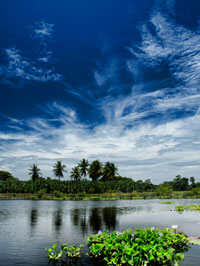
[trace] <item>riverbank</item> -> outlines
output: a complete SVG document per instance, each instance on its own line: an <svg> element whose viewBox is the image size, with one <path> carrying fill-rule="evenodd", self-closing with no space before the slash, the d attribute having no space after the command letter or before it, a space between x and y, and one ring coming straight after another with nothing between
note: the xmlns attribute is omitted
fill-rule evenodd
<svg viewBox="0 0 200 266"><path fill-rule="evenodd" d="M0 200L3 199L15 199L20 200L18 199L35 200L113 200L128 199L132 200L141 199L196 199L200 198L200 196L198 195L192 195L187 191L177 191L173 192L169 195L162 194L157 192L137 192L127 193L119 192L92 194L87 194L83 192L82 193L72 194L65 194L61 192L57 191L57 192L50 194L45 194L37 193L33 194L29 193L0 193Z"/></svg>

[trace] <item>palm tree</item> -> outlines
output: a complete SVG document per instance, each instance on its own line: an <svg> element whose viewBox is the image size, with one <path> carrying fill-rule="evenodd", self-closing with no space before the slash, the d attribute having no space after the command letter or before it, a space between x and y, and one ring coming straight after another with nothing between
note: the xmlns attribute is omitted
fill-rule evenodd
<svg viewBox="0 0 200 266"><path fill-rule="evenodd" d="M54 176L58 177L60 182L60 178L63 177L64 177L63 171L64 172L68 173L67 172L66 169L65 171L66 165L62 164L62 163L61 161L57 161L54 165L53 168L53 172Z"/></svg>
<svg viewBox="0 0 200 266"><path fill-rule="evenodd" d="M89 165L88 160L82 159L78 165L79 169L80 169L80 173L82 177L86 177L88 171L88 167Z"/></svg>
<svg viewBox="0 0 200 266"><path fill-rule="evenodd" d="M41 174L40 170L37 165L33 164L29 170L30 171L29 175L31 175L32 181L35 182L36 180L40 178L40 174Z"/></svg>
<svg viewBox="0 0 200 266"><path fill-rule="evenodd" d="M118 169L115 165L114 163L106 162L103 168L103 176L101 180L104 181L110 180L115 178L116 175L118 175Z"/></svg>
<svg viewBox="0 0 200 266"><path fill-rule="evenodd" d="M70 177L72 178L70 179L74 179L76 181L80 181L81 179L81 174L78 166L74 166L76 167L72 168Z"/></svg>
<svg viewBox="0 0 200 266"><path fill-rule="evenodd" d="M96 181L97 180L101 177L102 173L102 163L98 160L93 161L90 165L90 166L88 170L89 176L92 180L92 181Z"/></svg>

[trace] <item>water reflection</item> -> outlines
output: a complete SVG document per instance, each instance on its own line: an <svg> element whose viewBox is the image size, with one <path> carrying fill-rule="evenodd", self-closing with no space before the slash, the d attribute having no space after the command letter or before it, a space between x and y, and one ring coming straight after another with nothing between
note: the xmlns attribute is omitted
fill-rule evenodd
<svg viewBox="0 0 200 266"><path fill-rule="evenodd" d="M86 235L88 232L88 227L87 216L87 212L86 208L78 209L77 207L76 209L72 209L71 212L71 219L74 226L78 226L81 230L82 235Z"/></svg>
<svg viewBox="0 0 200 266"><path fill-rule="evenodd" d="M88 230L87 217L86 209L82 209L81 215L80 226L82 234L84 235L88 234Z"/></svg>
<svg viewBox="0 0 200 266"><path fill-rule="evenodd" d="M103 208L103 222L105 223L106 229L111 230L115 230L117 223L117 208L115 207L105 207L107 208Z"/></svg>
<svg viewBox="0 0 200 266"><path fill-rule="evenodd" d="M0 222L4 221L5 220L9 217L9 212L6 210L0 210Z"/></svg>
<svg viewBox="0 0 200 266"><path fill-rule="evenodd" d="M101 226L102 226L101 215L101 209L97 208L92 208L91 211L89 220L90 226L91 226L93 231L96 233L101 229L102 229Z"/></svg>
<svg viewBox="0 0 200 266"><path fill-rule="evenodd" d="M71 215L72 221L75 226L79 225L80 219L80 209L76 208L77 209L72 209L71 211Z"/></svg>
<svg viewBox="0 0 200 266"><path fill-rule="evenodd" d="M60 232L62 225L62 216L63 212L62 214L62 209L60 209L56 210L53 214L53 224L56 232L59 233L60 233Z"/></svg>
<svg viewBox="0 0 200 266"><path fill-rule="evenodd" d="M90 231L96 233L100 230L106 229L107 230L115 230L117 225L117 208L115 207L109 207L99 208L95 207L95 208L88 209L84 208L78 209L80 208L72 209L71 212L71 220L74 226L79 227L80 231L84 235L88 234L88 230L90 226Z"/></svg>
<svg viewBox="0 0 200 266"><path fill-rule="evenodd" d="M37 209L33 208L32 207L30 214L30 224L31 228L34 228L36 226L38 217L38 213Z"/></svg>

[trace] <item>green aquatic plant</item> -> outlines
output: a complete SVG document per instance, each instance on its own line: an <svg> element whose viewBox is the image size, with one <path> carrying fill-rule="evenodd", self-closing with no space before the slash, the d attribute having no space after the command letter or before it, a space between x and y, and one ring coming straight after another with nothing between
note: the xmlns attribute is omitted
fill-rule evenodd
<svg viewBox="0 0 200 266"><path fill-rule="evenodd" d="M62 257L63 251L61 250L58 252L56 251L57 247L57 243L53 244L51 248L46 248L46 249L48 252L48 257L50 261L57 261L61 259L62 259Z"/></svg>
<svg viewBox="0 0 200 266"><path fill-rule="evenodd" d="M62 251L64 251L65 252L67 257L72 258L80 258L81 256L81 249L82 249L84 245L82 245L82 244L78 246L72 245L69 249L67 244L63 244L61 247Z"/></svg>
<svg viewBox="0 0 200 266"><path fill-rule="evenodd" d="M189 243L195 245L200 245L200 239L189 239Z"/></svg>
<svg viewBox="0 0 200 266"><path fill-rule="evenodd" d="M160 202L160 204L173 204L175 202L173 201L163 201L165 202Z"/></svg>
<svg viewBox="0 0 200 266"><path fill-rule="evenodd" d="M119 232L115 231L111 233L106 232L99 232L98 234L88 237L88 244L90 252L90 256L95 259L99 260L103 262L104 261L109 265L132 265L137 266L141 265L145 266L150 265L178 265L178 261L182 261L184 258L184 252L189 249L188 242L188 238L184 234L180 233L175 233L175 229L171 229L167 228L163 229L156 229L153 227L151 228L147 228L141 229L137 228L134 230L129 229L123 232Z"/></svg>
<svg viewBox="0 0 200 266"><path fill-rule="evenodd" d="M177 205L176 207L176 211L181 212L185 211L183 210L196 211L200 211L200 205L196 204L191 204L189 205Z"/></svg>
<svg viewBox="0 0 200 266"><path fill-rule="evenodd" d="M77 259L81 257L81 249L82 249L84 245L77 246L73 245L72 246L68 248L68 244L62 244L61 246L61 250L58 252L56 251L57 247L58 244L56 243L54 244L53 244L51 248L46 248L47 252L48 250L48 255L49 261L54 262L61 260L62 260L62 256L65 252L67 259Z"/></svg>

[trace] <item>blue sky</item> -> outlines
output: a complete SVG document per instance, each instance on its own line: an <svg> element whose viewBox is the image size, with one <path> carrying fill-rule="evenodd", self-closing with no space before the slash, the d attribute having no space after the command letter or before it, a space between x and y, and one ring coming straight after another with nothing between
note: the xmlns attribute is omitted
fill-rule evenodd
<svg viewBox="0 0 200 266"><path fill-rule="evenodd" d="M173 179L177 173L187 177L195 176L198 181L200 177L200 108L200 4L198 0L121 0L59 0L29 0L7 0L0 3L0 170L7 170L20 179L29 179L28 170L33 163L38 165L44 176L52 176L52 166L58 159L67 165L68 172L66 176L68 180L70 171L83 157L91 161L98 159L103 162L110 161L118 165L120 175L143 180L149 178L155 183Z"/></svg>

